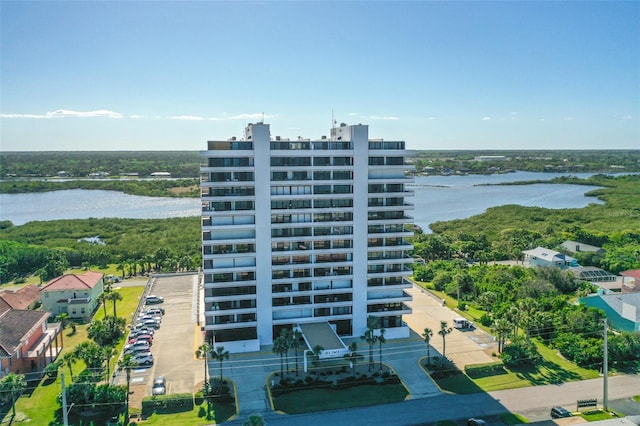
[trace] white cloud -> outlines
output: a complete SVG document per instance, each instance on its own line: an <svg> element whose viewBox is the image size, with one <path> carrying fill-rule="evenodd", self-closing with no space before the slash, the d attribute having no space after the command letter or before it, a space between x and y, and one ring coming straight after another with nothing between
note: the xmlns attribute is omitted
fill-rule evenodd
<svg viewBox="0 0 640 426"><path fill-rule="evenodd" d="M49 112L45 114L2 114L3 119L4 118L60 118L65 117L80 118L92 118L99 117L114 118L118 119L123 117L123 114L108 110L78 111L59 109L55 111Z"/></svg>
<svg viewBox="0 0 640 426"><path fill-rule="evenodd" d="M575 119L572 117L564 117L563 120L566 121L571 121Z"/></svg>
<svg viewBox="0 0 640 426"><path fill-rule="evenodd" d="M172 116L168 118L175 120L192 121L201 121L205 120L204 118L199 116L182 115L180 116Z"/></svg>
<svg viewBox="0 0 640 426"><path fill-rule="evenodd" d="M628 120L634 118L630 115L624 115L626 116L622 116L623 121L624 120Z"/></svg>
<svg viewBox="0 0 640 426"><path fill-rule="evenodd" d="M256 120L260 121L276 117L272 115L261 113L244 113L233 115L229 115L225 112L222 116L216 117L210 117L209 120L212 121L237 120Z"/></svg>
<svg viewBox="0 0 640 426"><path fill-rule="evenodd" d="M484 121L490 121L491 119L491 117L487 116L486 116L481 119Z"/></svg>
<svg viewBox="0 0 640 426"><path fill-rule="evenodd" d="M346 115L351 116L357 116L358 114L359 113L351 112Z"/></svg>
<svg viewBox="0 0 640 426"><path fill-rule="evenodd" d="M369 116L368 119L373 120L399 120L399 117L391 116L383 116L371 115L373 116Z"/></svg>
<svg viewBox="0 0 640 426"><path fill-rule="evenodd" d="M429 119L427 120L436 120L436 117L431 116L427 118Z"/></svg>

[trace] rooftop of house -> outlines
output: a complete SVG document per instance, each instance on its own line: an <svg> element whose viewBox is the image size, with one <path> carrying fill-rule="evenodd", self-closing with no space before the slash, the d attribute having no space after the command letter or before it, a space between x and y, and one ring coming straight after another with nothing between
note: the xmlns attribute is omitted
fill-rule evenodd
<svg viewBox="0 0 640 426"><path fill-rule="evenodd" d="M42 289L42 291L53 291L76 290L82 290L93 289L103 278L104 274L96 272L89 271L82 274L66 274L53 279L46 284Z"/></svg>
<svg viewBox="0 0 640 426"><path fill-rule="evenodd" d="M622 276L629 277L633 278L640 279L640 269L634 269L632 270L628 270L620 272L621 277Z"/></svg>
<svg viewBox="0 0 640 426"><path fill-rule="evenodd" d="M568 240L560 244L562 248L571 253L584 252L599 252L604 250L600 247L579 242L575 241Z"/></svg>
<svg viewBox="0 0 640 426"><path fill-rule="evenodd" d="M12 309L27 309L41 298L40 293L40 288L36 285L29 285L15 291L7 290L0 291L0 300L4 301L7 306ZM3 311L2 307L3 303L0 303L0 311Z"/></svg>
<svg viewBox="0 0 640 426"><path fill-rule="evenodd" d="M541 247L536 247L535 249L522 251L527 256L533 257L544 260L550 262L560 261L567 262L574 260L573 258L569 256L559 252L547 248Z"/></svg>
<svg viewBox="0 0 640 426"><path fill-rule="evenodd" d="M11 309L4 312L0 313L0 357L7 357L12 356L20 345L24 338L28 336L33 329L46 321L51 314L45 311L23 310Z"/></svg>

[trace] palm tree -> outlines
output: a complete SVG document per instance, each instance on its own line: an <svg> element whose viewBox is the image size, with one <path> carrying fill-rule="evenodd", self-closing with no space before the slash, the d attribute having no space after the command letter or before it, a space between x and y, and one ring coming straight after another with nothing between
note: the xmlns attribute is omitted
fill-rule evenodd
<svg viewBox="0 0 640 426"><path fill-rule="evenodd" d="M3 378L0 382L0 393L6 393L10 394L12 403L12 418L15 418L16 412L15 404L18 397L26 387L27 385L26 381L24 380L25 376L21 374L10 373Z"/></svg>
<svg viewBox="0 0 640 426"><path fill-rule="evenodd" d="M71 352L66 352L62 357L62 361L68 368L70 372L70 376L72 381L74 380L73 369L73 365L78 358L75 352L73 351L69 351Z"/></svg>
<svg viewBox="0 0 640 426"><path fill-rule="evenodd" d="M386 343L386 340L384 336L386 330L384 328L380 328L379 331L379 336L378 334L377 339L379 346L379 356L380 370L382 370L382 344Z"/></svg>
<svg viewBox="0 0 640 426"><path fill-rule="evenodd" d="M298 349L299 349L301 345L302 334L299 329L294 329L291 335L291 342L290 346L294 349L295 353L296 375L298 375Z"/></svg>
<svg viewBox="0 0 640 426"><path fill-rule="evenodd" d="M211 347L207 342L203 342L197 349L194 355L198 358L204 358L204 386L206 389L208 384L207 373L207 359L208 355L211 351Z"/></svg>
<svg viewBox="0 0 640 426"><path fill-rule="evenodd" d="M129 419L129 398L130 390L131 372L131 368L135 367L136 363L133 360L131 355L127 354L121 359L118 363L119 368L124 369L126 373L126 386L127 392L125 410L125 419Z"/></svg>
<svg viewBox="0 0 640 426"><path fill-rule="evenodd" d="M283 342L286 349L285 352L286 366L286 370L289 371L288 356L291 345L292 337L291 332L289 329L283 328L281 331L280 335L283 339Z"/></svg>
<svg viewBox="0 0 640 426"><path fill-rule="evenodd" d="M352 370L352 373L355 377L355 367L358 361L364 358L362 355L357 352L358 346L357 347L357 342L353 341L349 346L349 353L345 354L344 357L345 358L350 361L351 366Z"/></svg>
<svg viewBox="0 0 640 426"><path fill-rule="evenodd" d="M445 356L446 340L445 341L446 336L452 332L452 328L447 326L448 325L446 321L441 321L441 325L440 323L441 328L438 332L438 334L442 336L443 342L443 346L442 357L444 360Z"/></svg>
<svg viewBox="0 0 640 426"><path fill-rule="evenodd" d="M56 318L59 322L60 321L62 329L65 329L67 325L67 321L69 317L68 313L64 312L58 314Z"/></svg>
<svg viewBox="0 0 640 426"><path fill-rule="evenodd" d="M229 358L229 351L225 351L224 346L219 346L210 352L213 360L217 360L219 362L220 372L220 381L222 384L223 378L223 374L222 365L224 360Z"/></svg>
<svg viewBox="0 0 640 426"><path fill-rule="evenodd" d="M115 349L111 346L104 346L102 349L102 354L104 357L106 364L106 376L107 384L109 384L110 380L110 360L116 353Z"/></svg>
<svg viewBox="0 0 640 426"><path fill-rule="evenodd" d="M286 345L285 340L283 336L279 336L273 341L272 350L275 353L280 355L281 373L281 377L285 376L284 375L284 370L283 357L285 352L288 351L288 347Z"/></svg>
<svg viewBox="0 0 640 426"><path fill-rule="evenodd" d="M427 364L430 364L431 361L430 356L430 342L431 338L433 335L433 331L429 328L425 328L423 333L422 335L427 346Z"/></svg>
<svg viewBox="0 0 640 426"><path fill-rule="evenodd" d="M109 300L113 302L113 317L117 317L116 309L116 305L117 301L119 301L123 299L122 295L118 292L116 291L112 291L108 293L107 294L107 300Z"/></svg>
<svg viewBox="0 0 640 426"><path fill-rule="evenodd" d="M317 366L319 362L321 353L324 349L324 347L318 344L313 348L312 353L312 365Z"/></svg>
<svg viewBox="0 0 640 426"><path fill-rule="evenodd" d="M504 344L510 332L513 328L512 324L507 320L502 318L495 321L492 329L496 336L498 343L498 351L501 353L504 347Z"/></svg>
<svg viewBox="0 0 640 426"><path fill-rule="evenodd" d="M107 315L107 310L106 305L107 297L107 293L104 292L100 294L97 299L99 304L101 304L103 308L104 316L106 319Z"/></svg>
<svg viewBox="0 0 640 426"><path fill-rule="evenodd" d="M367 342L369 346L369 370L370 372L374 365L373 352L373 347L377 341L377 337L374 333L374 331L378 326L380 320L376 317L372 316L368 316L367 321L367 329L361 337L361 339Z"/></svg>

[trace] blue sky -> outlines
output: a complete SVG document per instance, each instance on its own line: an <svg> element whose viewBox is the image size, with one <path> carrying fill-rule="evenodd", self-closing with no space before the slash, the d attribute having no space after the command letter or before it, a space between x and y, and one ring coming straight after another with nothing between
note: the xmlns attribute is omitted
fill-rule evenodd
<svg viewBox="0 0 640 426"><path fill-rule="evenodd" d="M528 1L446 1L203 1L181 2L155 1L1 1L1 98L0 147L1 151L35 150L205 150L207 141L242 135L245 124L265 119L274 136L319 138L329 133L333 116L337 122L369 124L370 137L406 141L409 149L640 149L640 1Z"/></svg>

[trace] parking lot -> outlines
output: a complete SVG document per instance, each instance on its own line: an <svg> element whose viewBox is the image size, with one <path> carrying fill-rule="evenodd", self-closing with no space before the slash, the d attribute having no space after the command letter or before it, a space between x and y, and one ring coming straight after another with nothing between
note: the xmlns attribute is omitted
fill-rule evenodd
<svg viewBox="0 0 640 426"><path fill-rule="evenodd" d="M185 393L193 393L196 385L204 379L203 361L196 359L194 353L199 342L200 332L196 320L197 310L195 294L197 290L198 275L182 275L160 276L152 280L148 294L164 297L164 303L142 306L141 310L157 307L162 307L165 311L159 329L155 332L151 349L154 360L154 365L147 367L136 368L131 371L131 392L130 403L132 407L140 406L143 397L151 395L153 378L163 375L166 379L166 394ZM116 384L126 385L126 376L123 372L119 372L116 377Z"/></svg>

